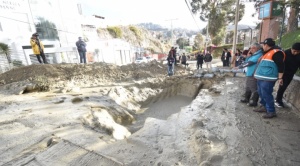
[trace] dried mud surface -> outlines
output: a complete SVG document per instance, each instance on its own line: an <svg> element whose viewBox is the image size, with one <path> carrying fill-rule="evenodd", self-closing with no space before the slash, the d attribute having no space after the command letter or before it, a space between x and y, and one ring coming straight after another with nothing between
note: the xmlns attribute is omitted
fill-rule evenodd
<svg viewBox="0 0 300 166"><path fill-rule="evenodd" d="M176 67L176 76L166 77L166 65L154 61L147 64L118 66L99 63L84 65L67 64L53 65L34 65L16 69L0 75L0 165L126 165L130 166L143 165L171 166L176 165L198 165L205 166L226 165L249 166L253 165L288 166L300 165L300 149L298 145L300 138L300 128L299 113L291 108L277 109L278 117L270 120L261 119L261 114L253 112L252 108L239 102L240 97L243 92L245 78L240 72L235 78L229 73L215 73L213 78L196 77L201 73L205 73L205 70L195 71L195 64L190 64L190 69L186 70L180 66Z"/></svg>

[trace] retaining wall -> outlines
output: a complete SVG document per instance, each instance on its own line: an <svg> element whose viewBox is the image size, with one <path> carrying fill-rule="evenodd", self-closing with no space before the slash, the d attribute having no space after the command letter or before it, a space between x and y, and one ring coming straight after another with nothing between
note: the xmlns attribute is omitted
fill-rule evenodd
<svg viewBox="0 0 300 166"><path fill-rule="evenodd" d="M300 77L299 77L295 75L294 78L288 87L284 94L284 100L289 103L293 105L299 112L300 110Z"/></svg>

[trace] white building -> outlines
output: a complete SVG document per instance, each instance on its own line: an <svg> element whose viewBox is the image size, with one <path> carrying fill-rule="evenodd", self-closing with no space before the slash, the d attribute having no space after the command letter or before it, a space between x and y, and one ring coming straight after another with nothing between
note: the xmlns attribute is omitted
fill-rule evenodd
<svg viewBox="0 0 300 166"><path fill-rule="evenodd" d="M32 34L36 32L40 33L40 38L44 45L46 56L50 63L60 63L64 62L69 63L79 63L78 54L75 43L78 39L79 36L88 35L91 40L87 43L88 55L87 59L91 61L99 61L94 57L100 52L106 62L118 64L125 64L133 61L133 53L129 44L123 41L118 40L100 41L97 34L97 26L103 27L103 23L97 18L90 16L89 17L81 15L81 11L80 6L73 0L4 0L0 2L0 42L7 44L11 49L11 56L12 64L17 65L15 64L29 65L34 63L38 63L36 58L31 49L30 40ZM0 72L6 71L10 68L7 61L6 56L0 55ZM106 53L114 53L114 56L103 54ZM91 28L87 30L85 25L90 25ZM124 58L120 61L115 59L119 57ZM130 58L124 59L129 54ZM107 51L108 49L112 49L112 51ZM118 51L120 55L116 55Z"/></svg>
<svg viewBox="0 0 300 166"><path fill-rule="evenodd" d="M31 35L36 32L40 33L40 38L45 46L45 52L49 61L53 63L62 61L61 58L60 51L65 51L76 58L76 49L74 49L74 43L81 34L80 22L78 20L79 14L77 8L77 4L70 0L8 0L0 1L0 42L7 44L11 49L11 59L13 63L16 62L23 65L29 65L37 62L36 58L31 49L30 42ZM4 57L0 55L1 67L2 70L7 69L7 64Z"/></svg>

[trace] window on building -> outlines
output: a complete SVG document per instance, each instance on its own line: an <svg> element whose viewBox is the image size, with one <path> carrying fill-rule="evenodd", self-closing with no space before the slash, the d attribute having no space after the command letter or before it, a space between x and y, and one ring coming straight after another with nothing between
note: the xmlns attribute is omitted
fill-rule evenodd
<svg viewBox="0 0 300 166"><path fill-rule="evenodd" d="M53 40L58 39L58 34L55 24L47 20L44 20L46 19L39 17L41 18L38 18L39 21L40 22L35 25L36 27L37 32L38 32L41 39L46 39Z"/></svg>

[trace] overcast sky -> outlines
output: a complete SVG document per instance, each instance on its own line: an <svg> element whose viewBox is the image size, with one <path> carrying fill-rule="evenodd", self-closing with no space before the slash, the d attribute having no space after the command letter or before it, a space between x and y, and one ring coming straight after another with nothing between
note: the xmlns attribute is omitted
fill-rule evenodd
<svg viewBox="0 0 300 166"><path fill-rule="evenodd" d="M171 28L171 21L167 20L172 20L173 27L178 27L196 30L202 29L206 26L206 22L201 22L198 16L193 17L188 8L185 0L78 0L82 5L83 13L86 15L91 15L96 14L105 17L105 21L109 24L116 25L123 25L143 23L152 22L152 23L161 25L167 28ZM240 24L244 24L255 25L254 21L258 19L249 17L254 10L253 4L247 3L246 9L246 15L240 23ZM188 4L191 0L187 0Z"/></svg>

